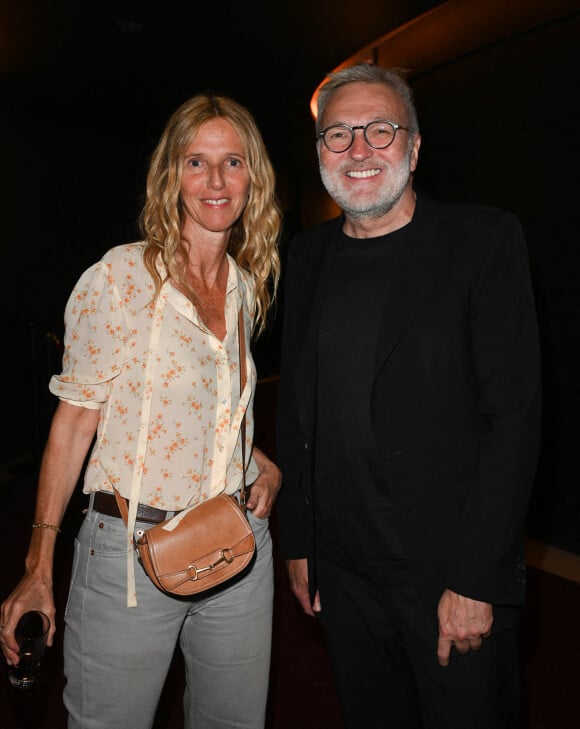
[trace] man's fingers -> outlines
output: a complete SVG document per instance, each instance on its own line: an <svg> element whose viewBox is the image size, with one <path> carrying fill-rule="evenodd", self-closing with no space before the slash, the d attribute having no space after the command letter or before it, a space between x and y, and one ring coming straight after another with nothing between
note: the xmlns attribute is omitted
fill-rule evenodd
<svg viewBox="0 0 580 729"><path fill-rule="evenodd" d="M454 640L440 636L439 638L437 651L438 661L441 666L447 666L449 663L452 646L461 654L465 654L472 650L477 651L482 647L483 639L487 636L483 635L479 637L475 637L463 640Z"/></svg>
<svg viewBox="0 0 580 729"><path fill-rule="evenodd" d="M437 653L439 664L442 666L447 666L449 663L449 658L452 644L451 640L444 638L440 636L438 642Z"/></svg>
<svg viewBox="0 0 580 729"><path fill-rule="evenodd" d="M470 649L470 641L468 640L459 640L454 642L455 647L458 652L462 654L466 654Z"/></svg>
<svg viewBox="0 0 580 729"><path fill-rule="evenodd" d="M482 637L478 637L480 638L473 638L469 640L469 648L472 650L478 650L481 648L482 644Z"/></svg>
<svg viewBox="0 0 580 729"><path fill-rule="evenodd" d="M312 617L315 617L315 614L309 598L308 590L297 590L299 591L294 590L294 594L303 610L306 614Z"/></svg>
<svg viewBox="0 0 580 729"><path fill-rule="evenodd" d="M319 593L317 590L315 596L312 606L314 613L320 613L321 611L321 603Z"/></svg>

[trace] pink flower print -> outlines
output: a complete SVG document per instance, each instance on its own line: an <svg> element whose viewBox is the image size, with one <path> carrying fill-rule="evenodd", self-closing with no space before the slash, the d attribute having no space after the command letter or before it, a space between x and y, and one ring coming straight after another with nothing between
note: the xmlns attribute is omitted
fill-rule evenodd
<svg viewBox="0 0 580 729"><path fill-rule="evenodd" d="M198 472L191 469L187 469L187 474L189 478L194 484L198 484L201 482L201 478L199 473Z"/></svg>
<svg viewBox="0 0 580 729"><path fill-rule="evenodd" d="M158 414L153 421L150 426L148 436L148 441L152 441L157 440L163 437L167 432L164 423L163 416L160 414Z"/></svg>
<svg viewBox="0 0 580 729"><path fill-rule="evenodd" d="M169 368L165 372L161 374L161 378L163 382L162 387L168 388L171 382L176 380L182 375L183 371L183 367L178 364L176 360L172 360Z"/></svg>
<svg viewBox="0 0 580 729"><path fill-rule="evenodd" d="M101 353L101 350L93 340L89 340L87 344L87 350L91 357L91 364L95 364L97 356Z"/></svg>
<svg viewBox="0 0 580 729"><path fill-rule="evenodd" d="M127 383L130 393L133 395L138 395L141 393L142 387L142 383L139 381L136 382L130 381Z"/></svg>
<svg viewBox="0 0 580 729"><path fill-rule="evenodd" d="M186 335L186 333L177 329L173 331L172 337L177 339L180 347L190 346L192 342L192 338L190 335Z"/></svg>
<svg viewBox="0 0 580 729"><path fill-rule="evenodd" d="M123 406L122 406L120 402L118 402L115 406L114 410L115 410L117 414L121 416L125 416L128 412L128 408Z"/></svg>
<svg viewBox="0 0 580 729"><path fill-rule="evenodd" d="M179 452L187 445L187 441L181 433L176 433L176 436L173 440L169 445L165 447L165 460L169 461Z"/></svg>

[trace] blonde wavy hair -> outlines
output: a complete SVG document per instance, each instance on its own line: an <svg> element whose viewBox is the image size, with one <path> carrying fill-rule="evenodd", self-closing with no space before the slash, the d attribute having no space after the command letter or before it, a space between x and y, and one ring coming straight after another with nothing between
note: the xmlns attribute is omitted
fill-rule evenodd
<svg viewBox="0 0 580 729"><path fill-rule="evenodd" d="M159 294L163 281L157 265L161 259L168 274L195 304L195 294L186 277L184 249L181 234L184 214L180 196L183 162L186 150L202 125L208 120L218 117L228 120L239 136L246 155L251 183L248 201L242 215L234 225L228 243L228 252L254 284L255 308L253 312L253 327L259 333L264 329L268 310L275 298L280 272L278 245L282 219L275 192L275 175L263 140L252 115L245 107L225 96L203 93L193 97L176 110L169 120L151 159L147 178L146 199L140 218L140 228L145 240L144 262L155 283L155 296Z"/></svg>

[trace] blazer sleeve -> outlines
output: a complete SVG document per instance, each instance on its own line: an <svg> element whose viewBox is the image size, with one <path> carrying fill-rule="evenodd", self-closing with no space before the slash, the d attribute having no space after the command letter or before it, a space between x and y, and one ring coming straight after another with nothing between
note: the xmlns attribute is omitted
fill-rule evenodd
<svg viewBox="0 0 580 729"><path fill-rule="evenodd" d="M497 604L508 602L513 592L514 568L521 590L525 584L525 565L521 551L526 512L535 474L540 433L540 357L536 315L529 270L527 251L521 226L514 216L502 213L497 218L483 247L478 269L472 283L470 312L472 357L479 401L480 429L477 464L450 542L451 552L446 561L446 586L463 595Z"/></svg>
<svg viewBox="0 0 580 729"><path fill-rule="evenodd" d="M276 419L276 444L277 460L282 472L282 486L275 506L278 550L285 559L298 559L312 556L313 548L313 516L311 507L310 454L298 411L296 373L299 354L308 322L302 313L304 298L308 293L304 291L303 277L300 273L304 266L300 237L293 239L290 246L284 278L284 311L282 339L280 377L277 394Z"/></svg>

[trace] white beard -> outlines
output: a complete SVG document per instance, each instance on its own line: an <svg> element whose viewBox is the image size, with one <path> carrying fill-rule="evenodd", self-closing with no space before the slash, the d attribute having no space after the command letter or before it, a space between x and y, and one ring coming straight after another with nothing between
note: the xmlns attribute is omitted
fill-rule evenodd
<svg viewBox="0 0 580 729"><path fill-rule="evenodd" d="M388 166L382 161L375 165L386 171L381 174L381 184L377 186L373 193L359 194L348 189L343 184L344 175L340 167L329 171L320 162L319 167L322 181L328 193L340 208L351 218L357 220L368 218L379 218L387 214L401 197L406 188L411 176L410 164L413 147L409 147L405 156L397 167ZM352 161L348 161L344 167L352 168Z"/></svg>

